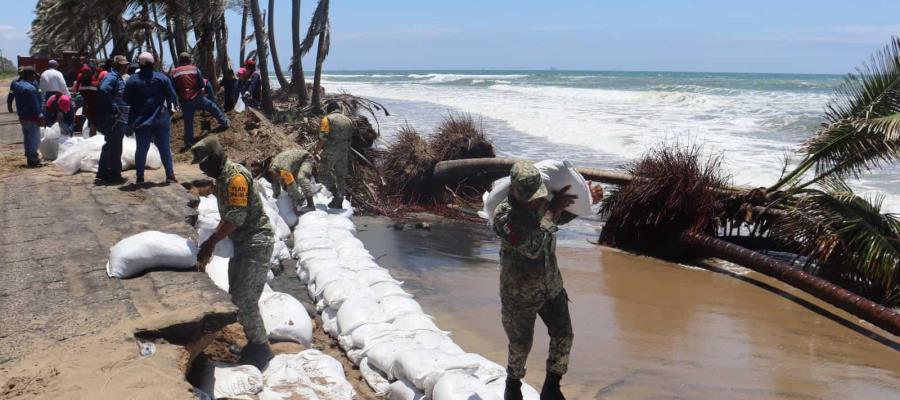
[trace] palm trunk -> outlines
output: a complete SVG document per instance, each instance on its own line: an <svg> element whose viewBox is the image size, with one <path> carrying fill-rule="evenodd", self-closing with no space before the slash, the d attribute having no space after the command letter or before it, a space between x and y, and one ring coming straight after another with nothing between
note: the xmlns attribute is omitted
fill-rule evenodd
<svg viewBox="0 0 900 400"><path fill-rule="evenodd" d="M251 5L251 10L252 14L257 45L258 61L258 65L262 80L262 102L263 112L270 116L274 114L274 107L271 96L267 62L267 46L263 31L264 27L258 0L249 0Z"/></svg>
<svg viewBox="0 0 900 400"><path fill-rule="evenodd" d="M228 36L227 24L225 22L225 17L224 13L221 17L221 23L219 29L217 30L216 43L219 60L218 61L220 72L224 75L226 70L229 69L229 60L227 44ZM214 82L214 86L218 91L218 79Z"/></svg>
<svg viewBox="0 0 900 400"><path fill-rule="evenodd" d="M286 90L288 88L289 84L284 75L281 66L278 56L275 38L274 21L274 0L269 0L268 5L268 27L267 25L268 40L270 47L272 60L274 65L273 66L277 79L281 88Z"/></svg>
<svg viewBox="0 0 900 400"><path fill-rule="evenodd" d="M243 11L241 27L239 62L242 66L245 60L246 48L245 39L247 35L247 25L249 10L249 6L245 1Z"/></svg>
<svg viewBox="0 0 900 400"><path fill-rule="evenodd" d="M187 38L187 33L182 18L176 14L173 18L175 27L174 26L175 32L175 44L177 53L180 54L188 51ZM177 54L175 59L177 60Z"/></svg>
<svg viewBox="0 0 900 400"><path fill-rule="evenodd" d="M158 47L158 55L162 65L164 61L164 48L163 43L162 34L158 29L156 32ZM157 9L159 5L154 5L152 9L152 16L154 25L158 26L159 24L158 13Z"/></svg>
<svg viewBox="0 0 900 400"><path fill-rule="evenodd" d="M317 46L316 65L314 75L313 91L311 101L312 106L314 111L320 112L322 111L320 93L322 68L324 63L324 41L326 33L324 31L319 34Z"/></svg>
<svg viewBox="0 0 900 400"><path fill-rule="evenodd" d="M706 235L685 233L681 238L681 244L686 248L702 254L715 257L735 263L772 277L804 291L818 298L895 335L900 335L900 314L818 277L808 274L785 263L762 254Z"/></svg>
<svg viewBox="0 0 900 400"><path fill-rule="evenodd" d="M292 79L291 83L298 94L298 98L300 107L304 107L309 103L308 93L306 86L302 63L301 46L301 31L300 27L301 7L301 0L292 0L292 43L293 47L292 70Z"/></svg>
<svg viewBox="0 0 900 400"><path fill-rule="evenodd" d="M178 53L176 47L176 41L173 33L172 24L172 20L171 16L167 15L166 18L166 29L168 37L168 40L167 40L170 53L171 56L174 61L178 61Z"/></svg>
<svg viewBox="0 0 900 400"><path fill-rule="evenodd" d="M509 175L510 170L518 159L506 158L476 158L474 159L452 160L438 162L434 169L433 178L442 181L455 181L475 174L496 179ZM589 180L608 184L623 185L632 181L633 177L628 174L615 171L594 168L576 167L576 170Z"/></svg>

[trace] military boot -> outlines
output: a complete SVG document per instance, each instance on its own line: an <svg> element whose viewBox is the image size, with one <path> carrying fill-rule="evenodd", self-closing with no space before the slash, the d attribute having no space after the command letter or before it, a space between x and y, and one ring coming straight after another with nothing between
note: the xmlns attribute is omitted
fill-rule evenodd
<svg viewBox="0 0 900 400"><path fill-rule="evenodd" d="M265 369L269 362L274 356L268 344L269 343L249 343L241 349L240 353L239 364L246 365L253 365L261 371Z"/></svg>
<svg viewBox="0 0 900 400"><path fill-rule="evenodd" d="M540 400L565 400L560 388L560 382L562 375L550 372L548 372L545 379L540 396Z"/></svg>
<svg viewBox="0 0 900 400"><path fill-rule="evenodd" d="M315 210L315 205L314 201L312 197L307 197L306 201L306 205L298 210L298 213L301 214L301 215Z"/></svg>
<svg viewBox="0 0 900 400"><path fill-rule="evenodd" d="M505 386L504 396L504 400L523 400L521 389L522 383L520 379L517 379L507 376Z"/></svg>

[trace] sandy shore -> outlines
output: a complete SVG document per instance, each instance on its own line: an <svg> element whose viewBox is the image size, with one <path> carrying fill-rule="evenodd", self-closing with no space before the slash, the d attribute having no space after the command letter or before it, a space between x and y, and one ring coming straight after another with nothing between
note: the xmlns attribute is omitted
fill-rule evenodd
<svg viewBox="0 0 900 400"><path fill-rule="evenodd" d="M570 398L639 399L895 399L900 389L900 340L782 283L735 266L715 271L677 265L578 242L560 244L560 261L571 303L576 338L569 373L564 380L564 391ZM390 221L379 218L357 218L361 238L373 255L412 291L428 313L434 314L440 327L452 331L455 340L466 350L480 353L505 366L506 340L499 318L497 243L485 225L438 221L431 230L394 230ZM542 384L548 337L539 321L526 380L536 388Z"/></svg>

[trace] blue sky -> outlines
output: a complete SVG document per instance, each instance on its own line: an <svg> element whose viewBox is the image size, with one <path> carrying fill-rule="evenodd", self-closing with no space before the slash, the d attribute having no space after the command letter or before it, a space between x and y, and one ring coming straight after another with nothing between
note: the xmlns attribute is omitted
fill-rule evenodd
<svg viewBox="0 0 900 400"><path fill-rule="evenodd" d="M846 73L887 42L891 35L900 35L900 0L841 1L837 0L799 1L784 0L726 1L629 1L569 0L565 1L497 0L414 1L410 0L332 0L333 43L326 69L337 70L364 69L546 69L619 70ZM29 45L26 33L33 16L34 0L21 0L7 3L0 17L0 47L5 55L26 53ZM276 30L283 63L287 63L290 51L290 1L276 0ZM240 15L228 13L232 47L238 46ZM315 1L305 0L303 22L305 27ZM304 62L309 68L311 57Z"/></svg>

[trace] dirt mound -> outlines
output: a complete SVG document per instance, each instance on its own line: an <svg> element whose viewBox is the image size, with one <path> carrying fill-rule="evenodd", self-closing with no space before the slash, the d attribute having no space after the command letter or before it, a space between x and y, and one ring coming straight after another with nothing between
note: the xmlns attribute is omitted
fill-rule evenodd
<svg viewBox="0 0 900 400"><path fill-rule="evenodd" d="M231 128L218 135L230 159L245 165L250 166L275 155L287 149L300 147L294 138L285 133L282 128L271 123L267 118L257 111L248 107L243 113L228 112L227 116L231 121ZM189 151L179 151L184 145L184 120L179 112L173 117L172 132L172 139L173 151L178 151L175 156L176 161L190 162L191 156ZM195 135L198 139L210 134L210 128L217 124L210 115L195 117Z"/></svg>

